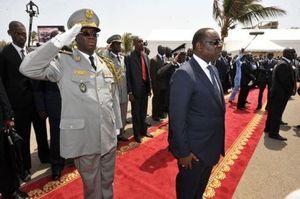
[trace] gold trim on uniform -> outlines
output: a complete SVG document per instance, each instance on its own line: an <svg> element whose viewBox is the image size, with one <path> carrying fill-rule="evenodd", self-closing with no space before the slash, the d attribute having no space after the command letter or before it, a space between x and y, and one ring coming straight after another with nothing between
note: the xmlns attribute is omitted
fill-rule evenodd
<svg viewBox="0 0 300 199"><path fill-rule="evenodd" d="M74 75L79 76L84 76L89 74L90 73L86 70L75 69L74 71Z"/></svg>
<svg viewBox="0 0 300 199"><path fill-rule="evenodd" d="M73 58L76 62L80 62L81 58L80 55L74 55Z"/></svg>
<svg viewBox="0 0 300 199"><path fill-rule="evenodd" d="M121 70L116 68L113 62L108 58L101 56L98 55L100 61L103 60L108 68L112 74L114 78L114 79L117 83L122 77L122 72Z"/></svg>
<svg viewBox="0 0 300 199"><path fill-rule="evenodd" d="M94 13L93 12L91 9L87 9L85 12L85 17L89 19L93 18Z"/></svg>

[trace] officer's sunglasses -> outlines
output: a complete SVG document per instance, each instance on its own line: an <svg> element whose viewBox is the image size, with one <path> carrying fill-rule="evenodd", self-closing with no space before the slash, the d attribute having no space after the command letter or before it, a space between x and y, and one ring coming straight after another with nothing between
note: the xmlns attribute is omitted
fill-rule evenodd
<svg viewBox="0 0 300 199"><path fill-rule="evenodd" d="M93 33L86 31L81 31L83 32L79 32L79 34L85 37L94 37L96 38L100 35L98 33L92 32Z"/></svg>
<svg viewBox="0 0 300 199"><path fill-rule="evenodd" d="M213 46L222 46L223 44L223 42L219 39L215 39L217 40L205 41L205 42Z"/></svg>

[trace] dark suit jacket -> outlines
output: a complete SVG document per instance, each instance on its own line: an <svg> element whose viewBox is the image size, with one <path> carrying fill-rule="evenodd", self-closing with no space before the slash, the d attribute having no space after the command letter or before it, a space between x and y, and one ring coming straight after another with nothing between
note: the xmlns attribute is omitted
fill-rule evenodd
<svg viewBox="0 0 300 199"><path fill-rule="evenodd" d="M26 77L19 72L19 67L22 61L18 53L12 44L8 44L10 45L5 46L2 51L0 57L0 75L3 81L3 84L5 88L11 105L14 111L22 109L22 110L33 109L33 97L32 86L29 78Z"/></svg>
<svg viewBox="0 0 300 199"><path fill-rule="evenodd" d="M142 87L144 83L142 79L142 71L140 57L136 51L132 51L130 55L126 57L125 61L126 67L127 87L128 93L131 92L133 93L134 97L138 97L139 99L141 92L141 87ZM151 93L151 81L149 67L149 60L148 56L143 53L143 54L147 69L148 81L145 85L146 87L147 93Z"/></svg>
<svg viewBox="0 0 300 199"><path fill-rule="evenodd" d="M273 58L269 64L269 59L267 59L262 62L261 63L260 68L259 66L259 71L257 79L257 84L260 86L264 86L269 82L271 83L272 76L272 72L274 68L275 64L276 66L276 62Z"/></svg>
<svg viewBox="0 0 300 199"><path fill-rule="evenodd" d="M170 126L169 139L170 149L175 157L179 158L187 156L192 152L208 166L215 165L218 161L221 154L224 155L225 117L225 106L224 97L221 98L214 93L214 89L212 84L202 69L193 57L191 60L176 70L171 79L170 86L170 103L169 108ZM221 90L221 95L223 92L219 78L217 78L219 86ZM217 73L216 67L214 68L216 75Z"/></svg>
<svg viewBox="0 0 300 199"><path fill-rule="evenodd" d="M154 90L159 89L164 89L168 88L166 86L165 79L162 77L158 75L158 70L163 67L164 63L164 61L159 57L161 56L157 55L155 57L150 60L150 73L152 85L152 87Z"/></svg>
<svg viewBox="0 0 300 199"><path fill-rule="evenodd" d="M286 60L282 59L282 60L278 62L273 72L272 79L272 84L270 94L270 98L272 98L288 100L291 95L292 95L295 88L295 75L292 66Z"/></svg>
<svg viewBox="0 0 300 199"><path fill-rule="evenodd" d="M2 83L1 77L0 79L0 130L2 130L3 126L3 121L6 120L11 119L13 116L13 112L11 106L7 97L6 92Z"/></svg>
<svg viewBox="0 0 300 199"><path fill-rule="evenodd" d="M33 84L34 96L36 111L37 109L38 112L43 111L48 113L49 117L52 117L60 119L61 109L61 99L60 92L58 88L57 83L48 81L38 80L32 80Z"/></svg>
<svg viewBox="0 0 300 199"><path fill-rule="evenodd" d="M250 62L246 62L246 61L242 63L241 68L241 86L247 87L250 81L252 80L254 82L256 78L255 77L252 73L252 71L251 67L252 67Z"/></svg>
<svg viewBox="0 0 300 199"><path fill-rule="evenodd" d="M216 61L216 65L215 65L218 71L220 80L222 81L220 82L224 82L226 77L226 75L229 70L229 63L227 59L220 56ZM227 60L225 61L224 59L225 59Z"/></svg>

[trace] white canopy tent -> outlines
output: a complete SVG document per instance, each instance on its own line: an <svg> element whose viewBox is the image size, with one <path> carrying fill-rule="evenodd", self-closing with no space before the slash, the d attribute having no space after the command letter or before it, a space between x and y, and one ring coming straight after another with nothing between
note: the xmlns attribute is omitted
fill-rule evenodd
<svg viewBox="0 0 300 199"><path fill-rule="evenodd" d="M227 51L237 55L242 45L242 48L246 48L245 50L249 52L283 52L281 51L285 48L269 40L263 39L253 39L255 40L244 42L235 42L230 45L226 45Z"/></svg>
<svg viewBox="0 0 300 199"><path fill-rule="evenodd" d="M258 35L247 49L252 51L256 50L267 52L271 51L276 52L280 51L286 47L293 47L297 52L300 56L300 29L234 29L229 31L228 37L225 38L224 45L224 49L234 54L238 49L245 48L250 41L254 38L254 35L250 35L249 33L254 32L262 32L265 34ZM192 46L191 41L196 30L186 29L153 29L149 36L145 38L148 42L148 47L151 51L150 57L156 56L157 52L157 46L160 45L167 46L173 49L177 47L183 43L186 43L186 48L190 47Z"/></svg>
<svg viewBox="0 0 300 199"><path fill-rule="evenodd" d="M225 38L224 45L224 49L235 54L239 49L244 48L250 43L250 44L247 48L248 51L255 52L277 52L281 51L286 47L293 47L300 55L300 29L235 29L229 31L229 35ZM250 34L252 32L263 32L263 34L259 34L254 40L252 39L256 36Z"/></svg>

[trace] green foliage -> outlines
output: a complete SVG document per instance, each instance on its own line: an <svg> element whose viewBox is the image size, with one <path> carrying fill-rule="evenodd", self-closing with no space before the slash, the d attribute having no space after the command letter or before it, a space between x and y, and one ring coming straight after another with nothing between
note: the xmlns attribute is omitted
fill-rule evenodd
<svg viewBox="0 0 300 199"><path fill-rule="evenodd" d="M234 26L238 23L245 25L253 25L253 22L258 22L265 19L272 17L281 16L286 14L286 11L277 7L273 6L265 7L260 4L261 0L214 0L213 5L213 17L217 22L221 29L221 34L222 40L228 36L228 32L229 28Z"/></svg>
<svg viewBox="0 0 300 199"><path fill-rule="evenodd" d="M126 55L130 53L133 49L132 34L130 33L124 33L122 37L123 53Z"/></svg>

